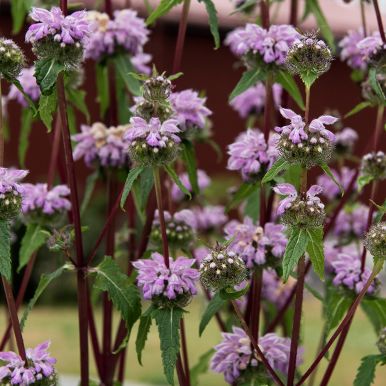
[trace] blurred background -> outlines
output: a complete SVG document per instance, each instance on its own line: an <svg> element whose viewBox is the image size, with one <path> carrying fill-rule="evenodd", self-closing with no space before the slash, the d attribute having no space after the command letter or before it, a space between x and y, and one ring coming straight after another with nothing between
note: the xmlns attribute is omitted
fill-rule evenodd
<svg viewBox="0 0 386 386"><path fill-rule="evenodd" d="M193 0L182 61L183 76L176 81L176 89L194 88L206 93L208 106L213 112L213 138L223 153L222 159L209 145L199 145L197 150L199 167L207 171L210 176L218 181L218 187L211 194L218 196L219 192L238 183L238 175L226 170L226 148L245 127L245 123L228 104L228 96L240 78L243 69L235 67L236 60L227 47L221 46L218 50L214 50L204 6ZM27 345L32 347L49 336L52 341L52 352L58 359L59 373L78 374L78 344L76 311L74 307L75 291L73 277L69 274L47 291L31 315L25 331ZM361 101L361 89L350 78L351 70L336 57L331 69L314 85L311 100L311 117L319 116L328 109L337 110L343 116ZM343 354L330 384L334 386L352 386L360 358L366 354L376 353L375 341L376 337L367 319L360 311L355 319ZM181 7L177 7L153 27L149 43L145 47L146 52L150 53L159 71L171 72ZM127 357L127 379L160 385L164 382L159 352L159 344L155 329L152 329L143 360L144 367L138 366L132 342ZM191 315L187 319L187 326L191 365L195 363L200 355L219 342L220 336L215 324L211 323L203 338L198 339L198 324L205 306L204 300L198 297L189 308ZM360 26L360 15L358 1L319 0L338 41L350 29ZM43 182L50 156L51 136L41 124L34 124L26 163L31 172L30 181ZM315 354L321 328L321 303L308 295L304 315L305 366L311 362ZM375 109L368 109L344 121L344 125L355 129L359 135L355 155L361 155L375 124ZM87 251L98 233L105 215L105 192L100 188L93 198L93 210L86 213L84 223L93 225L86 234L85 247ZM6 146L6 166L17 166L18 135L20 127L20 106L12 100L8 107L10 138ZM12 23L9 1L0 0L0 35L13 38L24 49L31 65L33 60L30 46L24 43L25 28L17 36L12 36ZM246 22L247 18L241 14L232 15L233 7L230 0L213 0L219 12L222 39L233 28ZM95 74L94 63L88 62L85 67L84 88L87 92L87 101L91 115L91 121L98 119L98 105L96 101ZM32 295L36 285L36 281L42 272L49 272L58 266L57 256L43 249L39 252L38 263L34 279L30 284L27 299ZM272 10L272 23L289 23L289 1L275 3ZM142 0L115 1L116 8L131 6L145 17L146 11ZM202 377L202 385L225 385L221 376L210 374ZM83 183L90 172L81 161L76 164L82 192ZM376 23L371 6L366 11L369 32L376 29ZM298 26L303 30L317 30L314 18L310 17ZM386 369L378 370L375 385L386 385ZM85 1L83 6L92 8L101 5L102 1ZM384 201L385 191L385 185L379 191L378 201ZM6 317L5 310L0 317L0 331L4 326ZM386 1L380 1L380 5L386 15ZM300 1L299 17L301 17L304 1ZM85 118L79 114L77 122L81 123ZM149 1L151 7L159 1ZM386 143L383 135L382 150ZM364 199L370 194L366 189ZM20 278L16 276L16 287Z"/></svg>

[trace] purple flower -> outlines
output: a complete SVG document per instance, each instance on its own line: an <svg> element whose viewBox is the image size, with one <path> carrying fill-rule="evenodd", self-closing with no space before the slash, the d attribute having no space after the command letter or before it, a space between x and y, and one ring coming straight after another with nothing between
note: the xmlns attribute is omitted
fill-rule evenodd
<svg viewBox="0 0 386 386"><path fill-rule="evenodd" d="M263 280L262 295L263 299L268 301L278 307L282 307L290 295L293 287L294 283L291 279L285 283L284 283L273 269L264 270L263 276Z"/></svg>
<svg viewBox="0 0 386 386"><path fill-rule="evenodd" d="M168 211L164 211L164 218L166 223L170 222L174 220L176 222L185 224L194 230L197 228L197 222L195 214L191 210L187 209L182 209L182 210L175 212L172 216ZM155 225L159 225L159 213L156 209L153 224Z"/></svg>
<svg viewBox="0 0 386 386"><path fill-rule="evenodd" d="M348 127L343 129L335 134L335 144L337 148L341 147L350 151L352 151L353 148L355 143L358 139L358 135L356 131L351 128Z"/></svg>
<svg viewBox="0 0 386 386"><path fill-rule="evenodd" d="M196 263L199 267L205 257L211 252L209 248L204 246L201 246L194 249L193 255L196 261Z"/></svg>
<svg viewBox="0 0 386 386"><path fill-rule="evenodd" d="M34 76L34 72L35 70L33 66L29 68L24 68L21 73L17 78L22 86L25 92L33 101L37 101L40 96L40 89L38 85ZM9 91L8 96L8 100L16 100L20 105L24 107L28 107L28 103L24 96L18 88L13 84L12 84Z"/></svg>
<svg viewBox="0 0 386 386"><path fill-rule="evenodd" d="M282 183L273 188L276 193L281 195L288 196L281 200L277 209L277 213L280 217L287 209L291 208L293 202L297 199L298 195L296 188L292 185L288 183ZM323 190L322 186L316 185L312 185L306 193L306 199L307 205L311 206L316 205L323 209L325 205L321 201L319 197L317 197Z"/></svg>
<svg viewBox="0 0 386 386"><path fill-rule="evenodd" d="M359 51L362 56L362 58L365 62L369 61L371 57L378 53L378 51L383 50L381 49L386 49L386 44L384 44L380 35L378 31L376 31L370 36L366 37L357 43L357 47Z"/></svg>
<svg viewBox="0 0 386 386"><path fill-rule="evenodd" d="M336 236L343 237L345 236L350 237L350 236L363 237L366 231L367 227L367 222L369 209L366 205L359 204L348 211L341 211L337 216L333 232Z"/></svg>
<svg viewBox="0 0 386 386"><path fill-rule="evenodd" d="M371 274L371 270L366 266L362 274L361 265L361 257L356 253L339 253L331 264L334 270L334 274L333 283L336 286L344 286L358 293L361 291L369 278ZM376 292L379 283L375 280L368 289L367 294L372 294Z"/></svg>
<svg viewBox="0 0 386 386"><path fill-rule="evenodd" d="M90 27L91 33L89 41L86 47L85 57L95 60L101 60L104 56L115 54L119 49L123 49L128 53L134 56L142 54L143 46L148 40L149 31L143 19L138 17L136 11L127 9L125 10L119 10L114 12L114 19L110 20L109 16L105 13L93 11L88 12L88 19L90 22ZM137 64L141 63L140 66L149 62L148 57L137 57Z"/></svg>
<svg viewBox="0 0 386 386"><path fill-rule="evenodd" d="M55 370L53 366L56 362L55 358L51 357L47 350L48 350L51 342L47 341L32 349L30 348L26 350L26 354L28 359L32 361L36 374L43 374L45 378L51 376Z"/></svg>
<svg viewBox="0 0 386 386"><path fill-rule="evenodd" d="M83 158L87 166L92 167L94 162L96 161L101 165L107 167L124 167L129 165L128 148L129 144L124 135L127 129L127 126L120 126L107 128L103 123L97 122L91 126L83 125L81 127L81 132L72 136L73 141L77 143L74 150L74 159L77 160Z"/></svg>
<svg viewBox="0 0 386 386"><path fill-rule="evenodd" d="M151 73L151 68L149 64L152 60L152 55L143 52L139 52L139 53L132 57L131 60L132 64L137 72L140 73L148 75L152 74Z"/></svg>
<svg viewBox="0 0 386 386"><path fill-rule="evenodd" d="M66 197L71 193L67 185L58 185L49 190L46 183L30 184L26 183L22 185L24 190L23 197L22 210L24 214L28 214L32 212L40 212L47 215L53 215L58 213L67 211L71 209L71 203Z"/></svg>
<svg viewBox="0 0 386 386"><path fill-rule="evenodd" d="M230 104L239 114L242 118L247 118L251 114L258 114L262 112L264 108L265 104L265 100L266 94L265 85L261 82L259 82L242 93L234 98L230 103ZM282 86L276 83L272 87L273 95L273 99L276 107L280 106L281 102L282 90Z"/></svg>
<svg viewBox="0 0 386 386"><path fill-rule="evenodd" d="M228 146L228 152L229 156L227 167L230 170L240 170L242 175L243 179L247 181L254 178L258 175L262 175L269 169L279 156L278 150L276 148L278 137L278 135L272 135L267 144L262 133L257 129L249 129L237 137L235 142Z"/></svg>
<svg viewBox="0 0 386 386"><path fill-rule="evenodd" d="M197 293L196 284L195 284L199 277L199 273L197 269L192 268L195 260L180 256L175 261L170 256L170 270L165 265L164 260L161 254L154 252L149 259L144 259L133 262L133 266L138 270L137 282L139 287L142 289L144 298L149 300L161 295L171 300L175 299L178 295L187 294L194 295Z"/></svg>
<svg viewBox="0 0 386 386"><path fill-rule="evenodd" d="M20 170L9 168L0 167L0 198L4 198L5 193L13 192L15 194L23 194L23 189L22 184L18 183L30 172L26 170Z"/></svg>
<svg viewBox="0 0 386 386"><path fill-rule="evenodd" d="M284 63L289 49L293 42L298 38L299 34L291 25L273 25L267 30L255 24L248 23L244 28L238 28L230 33L225 40L225 44L230 46L231 51L237 56L240 57L250 52L260 54L265 63L273 63L280 65Z"/></svg>
<svg viewBox="0 0 386 386"><path fill-rule="evenodd" d="M205 128L206 118L212 114L211 110L210 110L205 106L206 98L199 97L198 93L192 89L188 89L178 92L172 93L169 98L170 102L175 112L175 118L178 122L183 131L194 126L201 128Z"/></svg>
<svg viewBox="0 0 386 386"><path fill-rule="evenodd" d="M182 132L177 126L179 122L175 119L169 119L161 123L159 118L152 117L149 122L140 117L132 117L130 120L130 126L124 137L131 145L135 140L144 139L149 146L155 148L163 148L167 146L167 142L171 141L175 143L180 143L181 141L180 137L176 134Z"/></svg>
<svg viewBox="0 0 386 386"><path fill-rule="evenodd" d="M265 224L264 229L260 226L254 225L253 220L246 216L241 224L238 220L232 220L225 226L224 230L226 239L232 239L230 246L231 249L238 254L244 261L247 267L251 268L255 265L262 265L266 263L269 255L271 255L275 258L280 258L283 256L287 242L287 239L284 232L285 226L280 224L268 223Z"/></svg>
<svg viewBox="0 0 386 386"><path fill-rule="evenodd" d="M324 174L317 177L317 184L323 187L323 194L330 200L340 197L340 189L336 184L331 178ZM347 167L342 167L338 172L335 170L331 170L333 175L336 179L342 186L345 191L348 187L353 177L356 173L356 171Z"/></svg>
<svg viewBox="0 0 386 386"><path fill-rule="evenodd" d="M346 36L339 42L339 45L342 49L340 55L341 61L347 61L347 63L351 68L356 69L365 70L368 64L364 61L362 51L358 48L358 44L364 37L363 29L361 28L355 30L350 30Z"/></svg>
<svg viewBox="0 0 386 386"><path fill-rule="evenodd" d="M208 232L219 229L228 221L228 217L225 213L225 208L222 206L213 206L209 205L201 208L199 207L191 208L195 216L197 224L197 230L204 232Z"/></svg>
<svg viewBox="0 0 386 386"><path fill-rule="evenodd" d="M198 169L197 172L197 180L198 186L200 190L201 191L208 187L210 185L211 181L210 177L209 177L205 171ZM185 196L185 195L174 182L171 188L171 189L171 191L172 199L177 202L177 201L181 201ZM192 189L188 174L184 173L179 176L179 177L182 184L186 189L192 193Z"/></svg>
<svg viewBox="0 0 386 386"><path fill-rule="evenodd" d="M211 361L211 369L215 372L224 374L225 381L231 384L237 381L243 371L250 367L257 367L259 363L258 355L252 350L250 341L244 330L238 327L232 327L232 333L222 333L222 342L214 347L216 351ZM259 338L259 345L261 350L274 370L280 371L286 373L288 366L291 339L287 338L281 338L274 333L270 333ZM302 362L302 351L301 347L298 352L297 361L297 365Z"/></svg>
<svg viewBox="0 0 386 386"><path fill-rule="evenodd" d="M62 45L73 45L79 43L84 45L90 32L89 28L89 24L86 11L81 11L75 12L68 16L64 16L60 8L56 7L52 7L50 11L42 8L37 8L33 7L29 15L36 23L32 24L27 31L25 39L28 42L34 43L47 37L52 37L54 41L58 42Z"/></svg>

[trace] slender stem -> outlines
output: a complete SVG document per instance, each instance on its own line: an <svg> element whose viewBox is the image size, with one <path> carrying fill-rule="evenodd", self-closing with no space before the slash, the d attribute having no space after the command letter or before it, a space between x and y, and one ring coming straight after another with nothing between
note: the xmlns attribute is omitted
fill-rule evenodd
<svg viewBox="0 0 386 386"><path fill-rule="evenodd" d="M4 127L3 120L2 101L2 79L0 75L0 166L3 166L4 162Z"/></svg>
<svg viewBox="0 0 386 386"><path fill-rule="evenodd" d="M378 3L378 0L373 0L374 10L375 10L378 26L379 32L382 40L385 45L386 43L386 39L385 32L380 11Z"/></svg>
<svg viewBox="0 0 386 386"><path fill-rule="evenodd" d="M272 127L270 119L273 101L272 88L273 82L273 78L271 73L268 73L267 76L265 84L265 97L264 118L264 138L267 143L268 140L271 127Z"/></svg>
<svg viewBox="0 0 386 386"><path fill-rule="evenodd" d="M378 147L380 138L380 134L382 131L383 118L385 106L383 105L379 105L377 110L377 114L376 123L375 129L373 137L373 150L376 151Z"/></svg>
<svg viewBox="0 0 386 386"><path fill-rule="evenodd" d="M305 89L306 93L306 102L305 111L304 120L307 125L309 120L310 106L310 87L306 85Z"/></svg>
<svg viewBox="0 0 386 386"><path fill-rule="evenodd" d="M276 383L281 386L284 386L283 382L279 378L275 371L269 363L253 336L235 300L231 300L231 303L240 322L245 332L249 338L253 347L256 351L258 355L258 358L263 364Z"/></svg>
<svg viewBox="0 0 386 386"><path fill-rule="evenodd" d="M263 278L263 271L260 267L256 267L253 274L252 287L252 305L250 319L250 324L251 332L256 341L258 342L260 322L261 298Z"/></svg>
<svg viewBox="0 0 386 386"><path fill-rule="evenodd" d="M360 0L360 6L361 18L362 26L364 37L368 36L367 35L367 25L365 11L364 0Z"/></svg>
<svg viewBox="0 0 386 386"><path fill-rule="evenodd" d="M178 378L180 386L186 386L186 379L183 366L182 360L180 352L179 352L177 357L176 368Z"/></svg>
<svg viewBox="0 0 386 386"><path fill-rule="evenodd" d="M159 168L155 167L154 169L153 167L154 185L156 193L156 198L157 202L159 219L161 231L163 251L164 262L166 267L169 268L169 250L167 237L163 206L162 188L160 180L160 175Z"/></svg>
<svg viewBox="0 0 386 386"><path fill-rule="evenodd" d="M181 318L180 324L181 338L182 356L186 381L186 386L190 386L191 382L190 381L190 374L189 361L187 347L187 342L184 318Z"/></svg>
<svg viewBox="0 0 386 386"><path fill-rule="evenodd" d="M68 13L68 1L66 0L60 0L60 7L65 17Z"/></svg>
<svg viewBox="0 0 386 386"><path fill-rule="evenodd" d="M188 17L190 6L190 0L184 0L182 12L180 20L177 40L176 45L174 58L173 65L173 71L172 69L173 74L179 72L181 68L182 56L185 40L187 27Z"/></svg>
<svg viewBox="0 0 386 386"><path fill-rule="evenodd" d="M269 0L261 0L260 3L261 22L263 28L268 29L270 25L269 5Z"/></svg>
<svg viewBox="0 0 386 386"><path fill-rule="evenodd" d="M298 13L298 0L291 0L290 13L290 23L291 25L295 26L297 25Z"/></svg>

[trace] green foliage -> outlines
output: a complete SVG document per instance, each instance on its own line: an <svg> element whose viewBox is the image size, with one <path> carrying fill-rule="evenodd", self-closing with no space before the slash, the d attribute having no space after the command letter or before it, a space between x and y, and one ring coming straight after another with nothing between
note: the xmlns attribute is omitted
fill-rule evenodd
<svg viewBox="0 0 386 386"><path fill-rule="evenodd" d="M191 386L197 386L199 385L198 376L207 372L209 368L209 362L215 351L214 348L210 349L199 357L198 362L191 368L190 372L190 376Z"/></svg>
<svg viewBox="0 0 386 386"><path fill-rule="evenodd" d="M281 84L284 89L288 92L293 99L302 110L305 110L305 107L302 95L292 75L282 70L279 70L276 74L276 75L275 79L277 83Z"/></svg>
<svg viewBox="0 0 386 386"><path fill-rule="evenodd" d="M240 80L235 87L231 93L229 97L229 101L233 100L234 98L253 86L259 81L263 79L263 75L261 70L257 69L251 69L253 70L245 71L243 74Z"/></svg>
<svg viewBox="0 0 386 386"><path fill-rule="evenodd" d="M11 83L15 85L18 90L23 94L24 98L27 102L29 107L32 111L33 112L33 116L36 116L38 111L37 110L35 104L31 99L29 95L25 92L20 82L17 78L12 78L14 79L8 79Z"/></svg>
<svg viewBox="0 0 386 386"><path fill-rule="evenodd" d="M180 350L180 340L179 333L180 321L184 312L181 308L177 307L171 308L158 308L154 310L152 314L158 327L164 372L167 380L169 384L174 385L174 371L178 354Z"/></svg>
<svg viewBox="0 0 386 386"><path fill-rule="evenodd" d="M371 107L371 103L368 101L363 101L359 103L343 117L346 118L347 118L356 114L365 109L369 107Z"/></svg>
<svg viewBox="0 0 386 386"><path fill-rule="evenodd" d="M205 329L208 324L214 315L221 310L222 307L226 304L226 300L221 297L219 293L216 293L209 302L200 322L199 329L199 335L201 336Z"/></svg>
<svg viewBox="0 0 386 386"><path fill-rule="evenodd" d="M358 192L362 192L360 191L364 188L363 187L367 185L374 180L374 176L369 174L365 174L367 175L362 175L358 177L357 182L358 188Z"/></svg>
<svg viewBox="0 0 386 386"><path fill-rule="evenodd" d="M260 189L258 186L257 189L253 190L251 194L246 198L246 201L244 209L244 215L249 217L250 218L255 222L259 219L260 209Z"/></svg>
<svg viewBox="0 0 386 386"><path fill-rule="evenodd" d="M158 6L155 10L153 10L146 20L146 24L149 25L153 23L160 17L164 15L169 12L169 10L181 3L182 3L183 0L161 0Z"/></svg>
<svg viewBox="0 0 386 386"><path fill-rule="evenodd" d="M190 192L181 181L179 177L173 168L169 165L164 165L164 167L166 171L172 180L174 181L181 191L191 199L192 197Z"/></svg>
<svg viewBox="0 0 386 386"><path fill-rule="evenodd" d="M19 253L19 260L18 273L27 264L34 253L37 252L40 247L44 245L48 237L46 232L42 232L42 226L37 224L31 223L27 225L26 231L21 242L21 245Z"/></svg>
<svg viewBox="0 0 386 386"><path fill-rule="evenodd" d="M230 212L229 211L237 206L243 201L251 195L258 189L259 189L259 185L256 183L257 184L247 183L243 183L239 188L237 191L233 196L231 200L227 205L225 209L226 212Z"/></svg>
<svg viewBox="0 0 386 386"><path fill-rule="evenodd" d="M270 181L274 179L281 171L286 170L289 166L290 165L288 161L287 162L284 158L280 158L275 161L275 162L267 172L264 176L261 183L265 184Z"/></svg>
<svg viewBox="0 0 386 386"><path fill-rule="evenodd" d="M57 62L55 58L49 58L45 59L41 59L35 62L35 77L39 86L41 90L42 95L50 95L53 91L58 76L63 70L64 72L64 67L62 63Z"/></svg>
<svg viewBox="0 0 386 386"><path fill-rule="evenodd" d="M9 224L6 220L1 220L0 223L0 275L5 277L8 282L11 282L12 276L11 251L10 253L10 235Z"/></svg>
<svg viewBox="0 0 386 386"><path fill-rule="evenodd" d="M110 257L106 257L96 268L96 272L97 274L94 286L100 290L106 291L115 307L119 310L126 325L129 334L133 325L141 317L141 300L139 291L136 285L131 282L128 276L123 273L117 263Z"/></svg>
<svg viewBox="0 0 386 386"><path fill-rule="evenodd" d="M199 190L197 172L197 168L196 157L194 148L193 144L189 141L184 140L182 146L183 144L182 156L185 164L189 179L192 189L195 194L199 194Z"/></svg>
<svg viewBox="0 0 386 386"><path fill-rule="evenodd" d="M237 291L236 292L233 288L229 287L221 289L219 292L220 297L224 300L234 300L238 299L246 294L249 290L249 285L246 286L246 287L241 290Z"/></svg>
<svg viewBox="0 0 386 386"><path fill-rule="evenodd" d="M289 183L293 185L298 191L300 187L301 176L302 172L302 166L299 164L290 164L283 174L283 178L286 183Z"/></svg>
<svg viewBox="0 0 386 386"><path fill-rule="evenodd" d="M136 341L135 343L136 347L136 351L138 360L142 367L142 351L143 351L152 322L152 313L155 309L152 304L140 318Z"/></svg>
<svg viewBox="0 0 386 386"><path fill-rule="evenodd" d="M96 84L98 96L97 99L99 103L100 109L100 116L103 118L109 106L110 100L109 102L108 79L108 66L97 63L95 68L96 74Z"/></svg>
<svg viewBox="0 0 386 386"><path fill-rule="evenodd" d="M13 0L11 1L10 2L11 8L12 22L13 20L12 34L18 34L23 26L26 16L30 10L32 6L33 2L32 0Z"/></svg>
<svg viewBox="0 0 386 386"><path fill-rule="evenodd" d="M369 82L373 90L383 103L383 105L386 101L386 98L381 86L377 78L377 69L375 68L370 68L368 76Z"/></svg>
<svg viewBox="0 0 386 386"><path fill-rule="evenodd" d="M154 182L152 168L150 167L145 167L139 178L135 180L132 189L133 196L136 209L143 223L145 220L145 211L148 199L150 193L153 188Z"/></svg>
<svg viewBox="0 0 386 386"><path fill-rule="evenodd" d="M212 0L197 0L201 3L204 3L208 14L209 20L209 24L212 35L214 39L215 45L215 49L218 49L220 46L220 38L218 21L217 12L215 5Z"/></svg>
<svg viewBox="0 0 386 386"><path fill-rule="evenodd" d="M323 227L318 227L316 228L307 228L306 231L307 232L309 241L306 249L312 263L314 270L323 281L324 275L324 259L323 236Z"/></svg>
<svg viewBox="0 0 386 386"><path fill-rule="evenodd" d="M373 205L375 205L378 210L378 211L374 220L374 223L378 223L382 221L383 215L385 214L386 210L386 198L385 200L382 205L382 206L376 204L376 203L371 200L370 200Z"/></svg>
<svg viewBox="0 0 386 386"><path fill-rule="evenodd" d="M368 386L372 385L375 377L376 366L381 363L384 364L385 362L385 356L380 354L378 355L372 355L366 356L362 358L360 367L358 369L356 377L353 386Z"/></svg>
<svg viewBox="0 0 386 386"><path fill-rule="evenodd" d="M124 83L127 89L132 95L137 96L141 95L141 88L140 83L132 74L135 70L128 55L117 55L114 59L115 68L117 73Z"/></svg>
<svg viewBox="0 0 386 386"><path fill-rule="evenodd" d="M344 191L343 187L338 181L335 177L328 165L325 163L321 163L320 166L327 176L331 178L331 179L339 188L342 196L344 195Z"/></svg>
<svg viewBox="0 0 386 386"><path fill-rule="evenodd" d="M28 147L29 143L29 136L31 131L33 119L33 112L29 109L23 109L22 114L21 120L21 124L19 140L18 153L19 163L22 168L25 168L25 160Z"/></svg>
<svg viewBox="0 0 386 386"><path fill-rule="evenodd" d="M382 298L374 297L366 297L361 301L361 306L363 310L369 319L373 326L376 334L378 335L382 328L386 327L386 299Z"/></svg>
<svg viewBox="0 0 386 386"><path fill-rule="evenodd" d="M132 168L128 174L124 187L120 202L120 206L124 211L124 206L128 196L132 188L134 182L143 171L146 168L143 166L140 166Z"/></svg>
<svg viewBox="0 0 386 386"><path fill-rule="evenodd" d="M48 132L51 132L52 128L53 114L56 112L57 108L57 95L56 90L49 95L41 95L39 102L39 114L41 119L45 125L47 129Z"/></svg>
<svg viewBox="0 0 386 386"><path fill-rule="evenodd" d="M91 199L93 191L94 191L96 183L98 179L99 175L99 171L95 170L92 174L88 175L86 182L85 189L83 197L83 202L82 200L80 211L83 215Z"/></svg>
<svg viewBox="0 0 386 386"><path fill-rule="evenodd" d="M69 87L66 90L66 97L69 103L70 103L78 110L84 115L88 123L90 122L90 116L86 102L86 92L83 90L76 89Z"/></svg>

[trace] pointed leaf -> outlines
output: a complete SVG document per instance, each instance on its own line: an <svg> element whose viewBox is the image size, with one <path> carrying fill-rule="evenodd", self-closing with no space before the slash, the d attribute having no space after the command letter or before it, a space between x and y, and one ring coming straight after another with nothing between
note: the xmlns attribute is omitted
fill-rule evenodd
<svg viewBox="0 0 386 386"><path fill-rule="evenodd" d="M305 110L305 107L302 95L297 84L292 76L288 73L282 70L279 70L276 75L276 82L277 82L282 85L282 86L290 95L297 104L302 110Z"/></svg>
<svg viewBox="0 0 386 386"><path fill-rule="evenodd" d="M29 136L31 131L33 118L33 112L29 109L23 109L22 113L20 133L19 140L18 155L19 159L19 163L22 168L25 168L25 160L28 147L29 143Z"/></svg>
<svg viewBox="0 0 386 386"><path fill-rule="evenodd" d="M360 175L357 181L358 188L358 192L362 192L360 191L364 188L363 187L367 185L374 180L374 176L367 174L365 175Z"/></svg>
<svg viewBox="0 0 386 386"><path fill-rule="evenodd" d="M125 182L125 183L121 199L120 204L121 209L124 210L124 206L131 189L134 182L143 171L145 167L144 166L140 166L138 167L132 168L129 173Z"/></svg>
<svg viewBox="0 0 386 386"><path fill-rule="evenodd" d="M9 223L4 220L0 220L0 275L5 277L8 282L11 282L12 276L12 265L11 261L10 240L10 236Z"/></svg>
<svg viewBox="0 0 386 386"><path fill-rule="evenodd" d="M183 149L182 154L188 175L190 183L192 187L192 191L196 194L199 194L200 190L198 185L197 168L196 157L194 147L191 142L187 141L183 141Z"/></svg>
<svg viewBox="0 0 386 386"><path fill-rule="evenodd" d="M289 166L290 165L288 161L287 162L284 158L280 158L276 160L276 161L267 172L264 176L261 183L265 184L275 178L281 171L286 170Z"/></svg>
<svg viewBox="0 0 386 386"><path fill-rule="evenodd" d="M385 103L386 98L382 88L377 78L377 69L375 68L370 68L368 77L369 81L370 84L373 90L383 103Z"/></svg>
<svg viewBox="0 0 386 386"><path fill-rule="evenodd" d="M146 217L145 211L150 193L152 191L154 183L152 167L146 167L143 171L138 179L136 179L133 185L132 190L135 205L142 222L144 222Z"/></svg>
<svg viewBox="0 0 386 386"><path fill-rule="evenodd" d="M199 329L199 336L201 336L206 327L214 315L221 310L221 308L228 302L221 297L219 293L216 293L209 302L200 322Z"/></svg>
<svg viewBox="0 0 386 386"><path fill-rule="evenodd" d="M90 115L86 102L86 92L83 90L75 89L71 87L67 87L66 90L66 95L69 102L78 110L84 115L88 123L90 122Z"/></svg>
<svg viewBox="0 0 386 386"><path fill-rule="evenodd" d="M317 228L312 228L306 229L308 235L309 241L307 247L307 252L309 256L313 266L315 273L317 273L322 281L324 277L324 258L323 235L323 230L322 226Z"/></svg>
<svg viewBox="0 0 386 386"><path fill-rule="evenodd" d="M16 35L17 34L18 34L23 26L26 17L29 10L32 5L32 0L13 0L10 2L11 8L11 12L13 24L12 29L12 34Z"/></svg>
<svg viewBox="0 0 386 386"><path fill-rule="evenodd" d="M327 164L325 163L321 163L320 166L327 176L329 176L331 179L339 188L342 196L344 195L344 190L343 186L339 183L333 174L331 170Z"/></svg>
<svg viewBox="0 0 386 386"><path fill-rule="evenodd" d="M35 62L35 77L43 95L48 95L52 93L54 87L57 80L58 75L64 70L64 66L60 63L54 58L50 59L41 59Z"/></svg>
<svg viewBox="0 0 386 386"><path fill-rule="evenodd" d="M126 87L131 94L138 97L141 93L141 89L140 82L130 74L135 71L135 70L128 55L117 55L114 59L115 67L118 74L123 81Z"/></svg>
<svg viewBox="0 0 386 386"><path fill-rule="evenodd" d="M366 108L371 106L371 103L368 101L364 101L357 104L357 105L344 116L344 118L347 118L354 115L358 113Z"/></svg>
<svg viewBox="0 0 386 386"><path fill-rule="evenodd" d="M262 72L261 71L257 69L252 69L254 70L245 71L242 76L240 80L235 87L231 93L229 97L229 101L233 100L234 98L242 93L251 87L255 85L258 81L262 80L263 76Z"/></svg>
<svg viewBox="0 0 386 386"><path fill-rule="evenodd" d="M91 199L93 191L94 191L96 183L98 179L99 175L99 171L97 170L91 174L87 177L86 182L85 190L84 192L83 199L80 210L81 214L85 214L84 213Z"/></svg>
<svg viewBox="0 0 386 386"><path fill-rule="evenodd" d="M51 132L52 128L53 114L56 112L57 108L57 94L54 90L50 95L41 95L39 102L39 114L41 119L45 125L47 129L48 132Z"/></svg>
<svg viewBox="0 0 386 386"><path fill-rule="evenodd" d="M225 210L227 212L234 208L247 198L254 192L259 189L259 186L256 184L247 183L243 183L239 188L235 194L233 196L231 200L226 207Z"/></svg>
<svg viewBox="0 0 386 386"><path fill-rule="evenodd" d="M37 110L35 104L30 97L24 90L23 87L20 82L17 78L12 78L14 79L9 79L10 82L15 85L18 90L23 94L24 98L27 102L29 107L32 111L33 112L33 116L36 116L37 114Z"/></svg>
<svg viewBox="0 0 386 386"><path fill-rule="evenodd" d="M366 297L361 301L361 306L363 310L371 322L374 328L376 335L378 335L382 328L386 327L386 299L382 298L376 298Z"/></svg>
<svg viewBox="0 0 386 386"><path fill-rule="evenodd" d="M191 386L198 386L199 384L198 379L199 375L203 374L207 372L209 368L209 363L211 358L215 352L214 348L210 349L205 353L200 356L197 363L191 368L190 373L190 380Z"/></svg>
<svg viewBox="0 0 386 386"><path fill-rule="evenodd" d="M167 172L173 181L174 181L181 191L191 199L192 197L190 192L182 183L179 177L173 168L169 165L164 165L164 167Z"/></svg>
<svg viewBox="0 0 386 386"><path fill-rule="evenodd" d="M241 290L237 291L236 291L232 288L225 288L220 290L219 293L220 297L225 300L234 300L238 299L246 294L249 290L249 285L245 285L247 286Z"/></svg>
<svg viewBox="0 0 386 386"><path fill-rule="evenodd" d="M152 312L154 311L154 307L151 305L141 317L140 320L137 335L136 342L135 342L138 361L142 367L142 351L143 351L152 322Z"/></svg>
<svg viewBox="0 0 386 386"><path fill-rule="evenodd" d="M353 386L369 386L373 384L375 376L376 367L379 363L383 363L385 360L384 355L378 354L380 355L370 355L362 358L360 367L358 369L356 377Z"/></svg>
<svg viewBox="0 0 386 386"><path fill-rule="evenodd" d="M218 49L220 46L220 38L218 21L217 12L216 8L212 0L199 0L197 1L202 2L205 4L209 19L209 24L211 32L215 42L215 49Z"/></svg>
<svg viewBox="0 0 386 386"><path fill-rule="evenodd" d="M171 9L182 2L184 0L161 0L157 8L150 14L146 20L146 24L149 25L153 23L160 17L164 15L169 12L170 8Z"/></svg>

